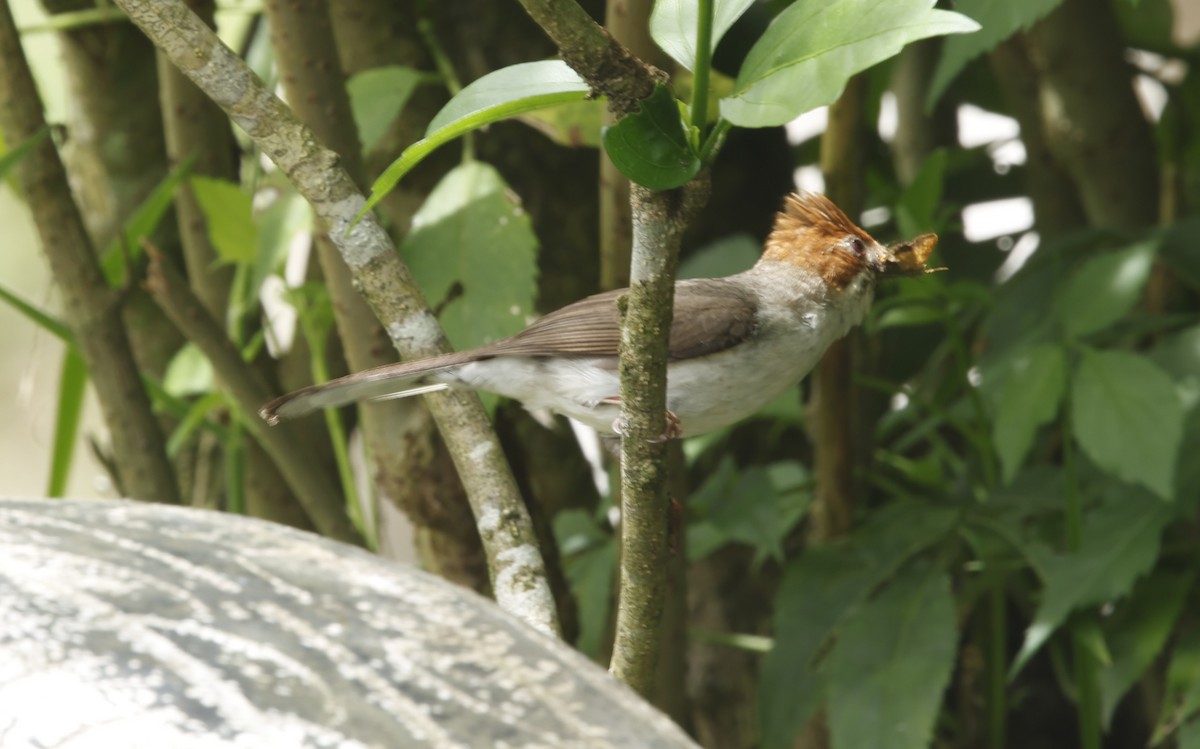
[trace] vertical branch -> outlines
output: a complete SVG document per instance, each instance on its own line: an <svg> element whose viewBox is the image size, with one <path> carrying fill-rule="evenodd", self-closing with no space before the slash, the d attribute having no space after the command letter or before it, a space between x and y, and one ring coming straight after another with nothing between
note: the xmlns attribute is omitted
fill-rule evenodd
<svg viewBox="0 0 1200 749"><path fill-rule="evenodd" d="M121 318L119 300L105 280L78 209L71 196L64 168L52 139L42 137L21 163L17 173L55 278L63 293L65 312L90 371L111 440L122 487L130 497L161 502L179 502L175 475L164 451L165 439L144 389ZM7 143L18 144L46 129L42 106L7 2L0 9L0 127Z"/></svg>
<svg viewBox="0 0 1200 749"><path fill-rule="evenodd" d="M816 481L815 496L810 512L813 540L826 540L848 533L853 521L853 472L857 450L855 428L858 399L851 380L855 367L855 332L831 345L811 376L812 392L809 410L811 439L813 443ZM867 83L863 75L851 79L841 97L830 107L828 126L821 143L821 164L825 177L827 195L851 217L861 213L863 198L862 137Z"/></svg>
<svg viewBox="0 0 1200 749"><path fill-rule="evenodd" d="M655 680L661 619L666 586L668 543L668 501L666 487L666 392L667 336L670 328L678 251L687 222L707 196L707 184L694 182L677 191L653 192L639 186L632 187L633 255L630 290L625 300L619 361L622 409L621 501L621 576L615 639L610 671L644 696L650 696Z"/></svg>

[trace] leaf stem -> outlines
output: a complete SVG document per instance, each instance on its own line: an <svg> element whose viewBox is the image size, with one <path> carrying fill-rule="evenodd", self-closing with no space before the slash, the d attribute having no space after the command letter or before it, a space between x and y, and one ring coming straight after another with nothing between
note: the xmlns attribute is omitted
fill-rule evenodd
<svg viewBox="0 0 1200 749"><path fill-rule="evenodd" d="M702 138L707 125L708 97L711 67L713 16L713 0L698 0L698 13L696 43L696 54L691 107L691 123L699 132Z"/></svg>
<svg viewBox="0 0 1200 749"><path fill-rule="evenodd" d="M417 23L418 31L433 59L441 80L444 84L452 97L457 96L463 88L462 84L455 71L452 62L446 53L437 37L431 20L427 17L421 17ZM473 133L469 131L463 134L463 153L462 158L464 163L473 162L475 157L474 138Z"/></svg>
<svg viewBox="0 0 1200 749"><path fill-rule="evenodd" d="M706 167L712 163L723 144L728 133L733 126L731 122L722 118L718 118L713 129L707 138L702 140L700 155L701 164Z"/></svg>

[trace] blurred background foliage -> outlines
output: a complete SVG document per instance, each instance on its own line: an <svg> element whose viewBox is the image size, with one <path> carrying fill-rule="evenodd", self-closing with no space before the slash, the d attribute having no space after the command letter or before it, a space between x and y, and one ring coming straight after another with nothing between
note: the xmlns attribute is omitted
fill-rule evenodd
<svg viewBox="0 0 1200 749"><path fill-rule="evenodd" d="M727 275L752 264L784 193L797 187L829 191L883 242L935 230L944 273L885 284L867 324L844 347L852 367L835 391L803 384L746 423L683 443L675 473L687 531L676 554L659 703L708 747L1200 747L1200 602L1195 591L1200 473L1200 102L1197 7L1185 0L960 0L951 7L979 21L982 32L917 43L857 77L838 102L779 127L734 131L712 170L713 198L688 236L681 276ZM308 252L323 241L307 206L220 113L178 89L178 78L111 6L74 0L12 2L86 223L122 310L186 502L312 527L195 346L185 341L139 291L144 239L187 268L190 286L249 362L281 391L387 360L392 352L368 323L337 335L332 307L353 303ZM600 140L603 102L579 102L525 114L471 134L421 163L379 207L454 345L467 347L514 332L535 316L621 280L605 249L620 245L623 230ZM504 66L550 57L554 49L514 2L349 0L296 4L193 1L198 12L215 15L221 36L292 103L367 187L462 86ZM6 491L50 495L122 492L101 425L85 416L87 372L64 323L12 180L2 188L8 250L1 261L8 377L17 379L4 443ZM415 400L290 425L321 455L369 544L486 593L488 584L469 510L428 416ZM488 404L541 533L567 633L582 650L603 661L610 636L616 551L610 482L591 438L493 399ZM748 50L789 2L759 0L731 29L714 56L713 93L727 94ZM671 62L645 36L647 3L613 3L632 21L617 33L637 53L668 70ZM846 491L820 493L820 460L840 465ZM819 409L837 414L845 433L834 442L812 424ZM4 171L20 161L22 144L7 143ZM672 86L684 97L692 78L675 69ZM599 19L607 9L594 0L583 4Z"/></svg>

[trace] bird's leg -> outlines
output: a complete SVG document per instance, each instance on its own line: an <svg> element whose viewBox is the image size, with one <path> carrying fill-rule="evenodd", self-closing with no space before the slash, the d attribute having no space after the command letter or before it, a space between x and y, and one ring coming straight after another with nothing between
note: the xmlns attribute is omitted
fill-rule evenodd
<svg viewBox="0 0 1200 749"><path fill-rule="evenodd" d="M666 427L664 432L651 442L665 442L682 436L681 422L678 416L668 409L665 412ZM612 430L619 436L623 436L624 420L619 416L612 422ZM603 404L621 406L621 400L619 396L610 396L598 402Z"/></svg>

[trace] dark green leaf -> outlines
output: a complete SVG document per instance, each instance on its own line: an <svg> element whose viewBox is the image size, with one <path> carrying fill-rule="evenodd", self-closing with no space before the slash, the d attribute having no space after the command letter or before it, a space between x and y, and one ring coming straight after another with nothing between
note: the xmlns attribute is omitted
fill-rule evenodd
<svg viewBox="0 0 1200 749"><path fill-rule="evenodd" d="M863 607L842 628L827 664L829 684L829 723L833 749L860 749L864 747L887 747L891 749L923 749L930 746L935 722L954 663L958 641L954 602L945 572L932 569L903 574Z"/></svg>
<svg viewBox="0 0 1200 749"><path fill-rule="evenodd" d="M617 123L603 131L602 138L605 150L612 162L623 174L636 183L653 190L665 190L681 186L699 173L701 162L687 135L677 101L666 87L659 85L651 96L640 102L640 111L621 118Z"/></svg>
<svg viewBox="0 0 1200 749"><path fill-rule="evenodd" d="M442 145L468 132L498 121L543 108L586 99L590 87L568 66L558 59L514 65L489 73L462 89L431 121L424 138L406 149L373 184L370 197L360 213L368 211L391 190L400 179L430 153Z"/></svg>
<svg viewBox="0 0 1200 749"><path fill-rule="evenodd" d="M1188 596L1195 575L1193 570L1185 572L1159 571L1137 584L1130 598L1105 625L1109 649L1113 656L1111 666L1100 671L1099 680L1103 704L1102 712L1104 725L1108 726L1121 699L1161 653Z"/></svg>
<svg viewBox="0 0 1200 749"><path fill-rule="evenodd" d="M385 133L402 110L417 87L424 80L425 74L408 67L392 65L366 70L351 77L347 83L347 89L353 114L363 149L370 150Z"/></svg>
<svg viewBox="0 0 1200 749"><path fill-rule="evenodd" d="M1056 296L1055 313L1067 336L1078 337L1105 329L1125 316L1139 300L1154 261L1158 245L1157 240L1148 240L1136 244L1122 251L1103 254L1085 263Z"/></svg>
<svg viewBox="0 0 1200 749"><path fill-rule="evenodd" d="M400 251L433 307L439 310L439 319L451 342L460 350L494 340L519 331L533 314L536 289L536 240L527 215L497 170L481 162L471 162L455 168L438 184L413 219L413 228Z"/></svg>
<svg viewBox="0 0 1200 749"><path fill-rule="evenodd" d="M996 416L994 424L994 445L1001 462L1005 481L1011 481L1032 445L1037 430L1057 414L1066 384L1066 362L1062 347L1048 344L1040 344L1022 352L1016 356L996 406Z"/></svg>
<svg viewBox="0 0 1200 749"><path fill-rule="evenodd" d="M693 0L656 0L650 19L650 34L659 47L687 70L694 70L697 45L696 41L698 22L698 3ZM754 0L713 0L713 22L711 44L713 50L731 26L752 5Z"/></svg>
<svg viewBox="0 0 1200 749"><path fill-rule="evenodd" d="M1098 466L1124 480L1146 486L1164 499L1172 499L1176 461L1183 434L1184 417L1178 393L1171 379L1147 357L1121 351L1103 352L1088 350L1083 355L1072 385L1072 423L1074 435L1082 448Z"/></svg>
<svg viewBox="0 0 1200 749"><path fill-rule="evenodd" d="M1200 710L1200 630L1192 629L1175 645L1167 671L1166 688L1160 717L1149 743L1150 746L1157 746L1182 724L1186 722Z"/></svg>
<svg viewBox="0 0 1200 749"><path fill-rule="evenodd" d="M235 183L210 177L194 176L190 181L195 197L205 217L210 242L222 261L230 263L248 263L253 260L258 243L258 230L253 218L252 196Z"/></svg>
<svg viewBox="0 0 1200 749"><path fill-rule="evenodd" d="M1070 613L1080 608L1112 602L1127 594L1137 579L1151 568L1158 556L1161 531L1172 516L1172 508L1161 503L1131 499L1102 507L1089 517L1084 526L1081 544L1078 553L1050 557L1042 566L1046 579L1041 601L1034 619L1026 632L1023 645L1010 672L1015 675L1062 624Z"/></svg>
<svg viewBox="0 0 1200 749"><path fill-rule="evenodd" d="M942 539L954 527L959 513L948 509L908 503L895 503L878 512L844 544L808 548L801 557L789 564L777 597L774 625L775 647L764 659L760 692L763 746L769 749L789 746L826 696L824 677L816 668L836 627L883 582L893 575L908 559Z"/></svg>
<svg viewBox="0 0 1200 749"><path fill-rule="evenodd" d="M581 510L565 510L554 517L554 532L563 555L565 572L573 595L579 606L580 634L575 645L580 651L597 659L602 651L612 599L612 589L617 560L615 539L610 535L600 531L594 520Z"/></svg>
<svg viewBox="0 0 1200 749"><path fill-rule="evenodd" d="M65 348L60 373L50 473L47 490L47 497L63 497L66 490L74 454L83 407L84 395L89 375L86 364L76 348L70 345Z"/></svg>
<svg viewBox="0 0 1200 749"><path fill-rule="evenodd" d="M195 156L190 156L171 170L125 221L118 236L106 246L101 255L101 265L109 285L115 287L123 287L126 283L125 275L126 253L130 259L140 256L142 239L154 232L163 217L172 207L176 191L189 174L195 161Z"/></svg>
<svg viewBox="0 0 1200 749"><path fill-rule="evenodd" d="M715 278L735 274L748 269L756 263L762 250L760 243L748 234L736 234L719 239L698 249L680 263L677 276L681 279L690 278Z"/></svg>
<svg viewBox="0 0 1200 749"><path fill-rule="evenodd" d="M981 30L976 34L953 36L944 41L940 58L928 92L926 107L932 109L948 85L972 59L991 50L1018 31L1026 29L1060 4L1062 0L959 0L954 4L955 9L978 22Z"/></svg>
<svg viewBox="0 0 1200 749"><path fill-rule="evenodd" d="M896 218L900 234L907 237L914 237L922 233L933 231L937 228L937 211L941 203L947 156L946 150L938 149L926 157L916 175L903 192L897 206Z"/></svg>
<svg viewBox="0 0 1200 749"><path fill-rule="evenodd" d="M809 110L834 102L852 75L897 54L907 44L927 37L976 31L980 26L962 14L931 8L931 0L797 0L777 17L748 53L737 79L733 95L721 101L721 113L729 122L746 127L766 127L782 125Z"/></svg>
<svg viewBox="0 0 1200 749"><path fill-rule="evenodd" d="M1150 358L1172 376L1179 379L1200 376L1200 324L1161 339L1150 352Z"/></svg>

